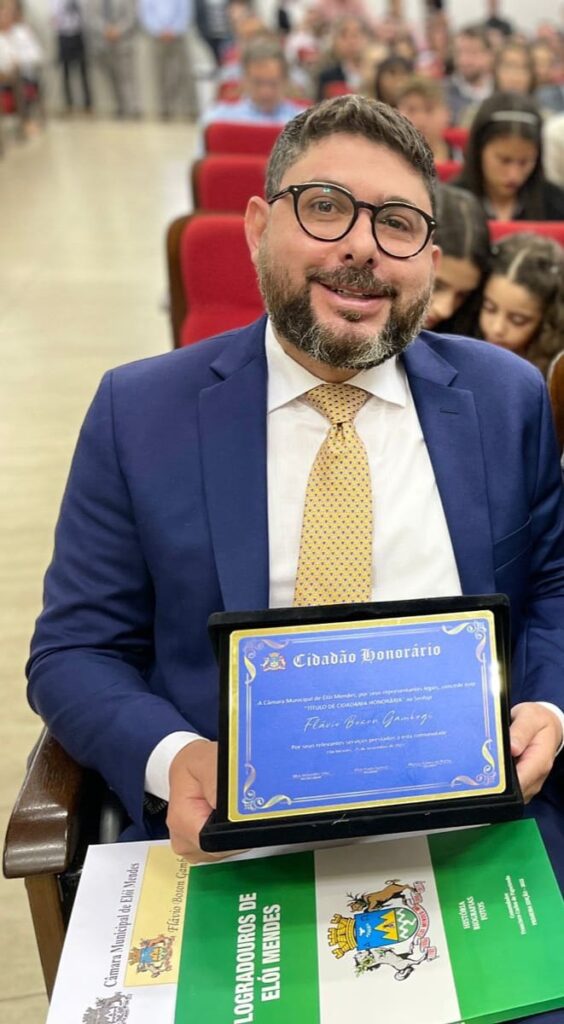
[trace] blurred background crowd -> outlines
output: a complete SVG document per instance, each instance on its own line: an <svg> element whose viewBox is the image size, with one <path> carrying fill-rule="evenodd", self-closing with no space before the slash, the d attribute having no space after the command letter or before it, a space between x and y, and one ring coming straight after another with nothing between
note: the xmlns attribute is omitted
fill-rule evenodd
<svg viewBox="0 0 564 1024"><path fill-rule="evenodd" d="M449 5L438 0L422 1L416 11L399 0L283 0L269 3L250 0L42 0L41 12L31 1L0 0L0 110L6 123L11 118L21 143L41 131L48 117L184 120L196 125L194 158L203 158L209 151L209 126L216 124L281 125L312 102L357 91L398 108L425 136L434 154L440 181L437 238L443 252L426 326L485 338L531 358L544 373L564 344L564 263L560 241L564 240L564 9L524 30L515 16L517 6L484 0L477 19L467 23L452 22ZM505 229L491 232L494 223L527 222L524 233L505 237ZM537 223L559 225L547 234L527 229Z"/></svg>

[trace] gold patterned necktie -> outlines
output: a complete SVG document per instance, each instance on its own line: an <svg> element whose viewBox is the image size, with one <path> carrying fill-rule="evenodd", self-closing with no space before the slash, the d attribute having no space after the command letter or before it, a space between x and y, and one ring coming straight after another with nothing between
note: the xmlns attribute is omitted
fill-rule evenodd
<svg viewBox="0 0 564 1024"><path fill-rule="evenodd" d="M322 384L304 395L304 399L326 417L331 425L327 435L317 454L308 479L294 598L294 606L322 605L370 601L372 589L372 544L373 522L371 480L366 450L353 424L355 417L370 396L367 392L348 384Z"/></svg>

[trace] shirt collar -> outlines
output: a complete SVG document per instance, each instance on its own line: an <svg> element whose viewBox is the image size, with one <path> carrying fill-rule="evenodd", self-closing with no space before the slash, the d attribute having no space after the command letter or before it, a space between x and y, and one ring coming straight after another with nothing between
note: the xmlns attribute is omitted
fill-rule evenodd
<svg viewBox="0 0 564 1024"><path fill-rule="evenodd" d="M277 339L270 318L266 324L265 345L268 373L267 409L269 413L303 395L323 381L303 367L284 351ZM360 372L346 382L365 390L373 396L396 405L405 406L407 401L405 371L395 356L379 365Z"/></svg>

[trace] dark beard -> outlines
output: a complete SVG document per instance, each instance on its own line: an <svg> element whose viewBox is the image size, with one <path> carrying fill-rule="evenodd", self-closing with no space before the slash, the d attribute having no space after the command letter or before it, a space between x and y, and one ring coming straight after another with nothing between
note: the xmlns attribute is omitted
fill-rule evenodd
<svg viewBox="0 0 564 1024"><path fill-rule="evenodd" d="M422 326L431 294L431 286L408 305L400 304L396 288L377 279L369 269L344 268L331 272L324 272L314 269L306 272L306 286L300 290L293 290L287 272L272 268L265 246L261 244L258 261L259 286L276 332L299 350L316 360L334 368L360 370L378 365L401 353L418 334ZM310 288L313 280L334 288L349 288L379 296L389 297L392 301L388 321L377 334L353 330L341 333L318 322L311 305ZM344 322L357 323L362 320L362 312L351 309L342 313Z"/></svg>

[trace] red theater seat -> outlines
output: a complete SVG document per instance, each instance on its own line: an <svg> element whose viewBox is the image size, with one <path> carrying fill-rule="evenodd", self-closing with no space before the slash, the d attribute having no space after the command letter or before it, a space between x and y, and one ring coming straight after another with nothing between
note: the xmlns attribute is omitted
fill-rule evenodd
<svg viewBox="0 0 564 1024"><path fill-rule="evenodd" d="M264 195L264 181L267 158L263 156L232 154L212 154L195 163L192 169L192 189L195 209L212 211L244 213L250 195Z"/></svg>
<svg viewBox="0 0 564 1024"><path fill-rule="evenodd" d="M444 140L454 149L464 151L468 142L469 134L469 129L459 126L450 126L444 131L443 136Z"/></svg>
<svg viewBox="0 0 564 1024"><path fill-rule="evenodd" d="M564 245L564 222L560 221L504 221L490 220L488 225L492 242L495 242L507 235L522 232L531 232L549 237Z"/></svg>
<svg viewBox="0 0 564 1024"><path fill-rule="evenodd" d="M238 214L198 213L179 218L170 225L167 234L167 249L172 331L175 348L191 344L209 336L250 323L263 313L264 309L244 233L244 218Z"/></svg>
<svg viewBox="0 0 564 1024"><path fill-rule="evenodd" d="M250 154L268 156L282 129L283 125L258 125L221 122L217 122L207 126L205 133L205 147L208 154L216 153L227 154Z"/></svg>
<svg viewBox="0 0 564 1024"><path fill-rule="evenodd" d="M329 99L344 95L349 95L355 92L346 82L335 81L337 82L331 82L326 84L323 90L324 99Z"/></svg>
<svg viewBox="0 0 564 1024"><path fill-rule="evenodd" d="M439 180L444 183L448 182L462 171L462 163L455 160L447 160L445 161L436 161L436 169Z"/></svg>

